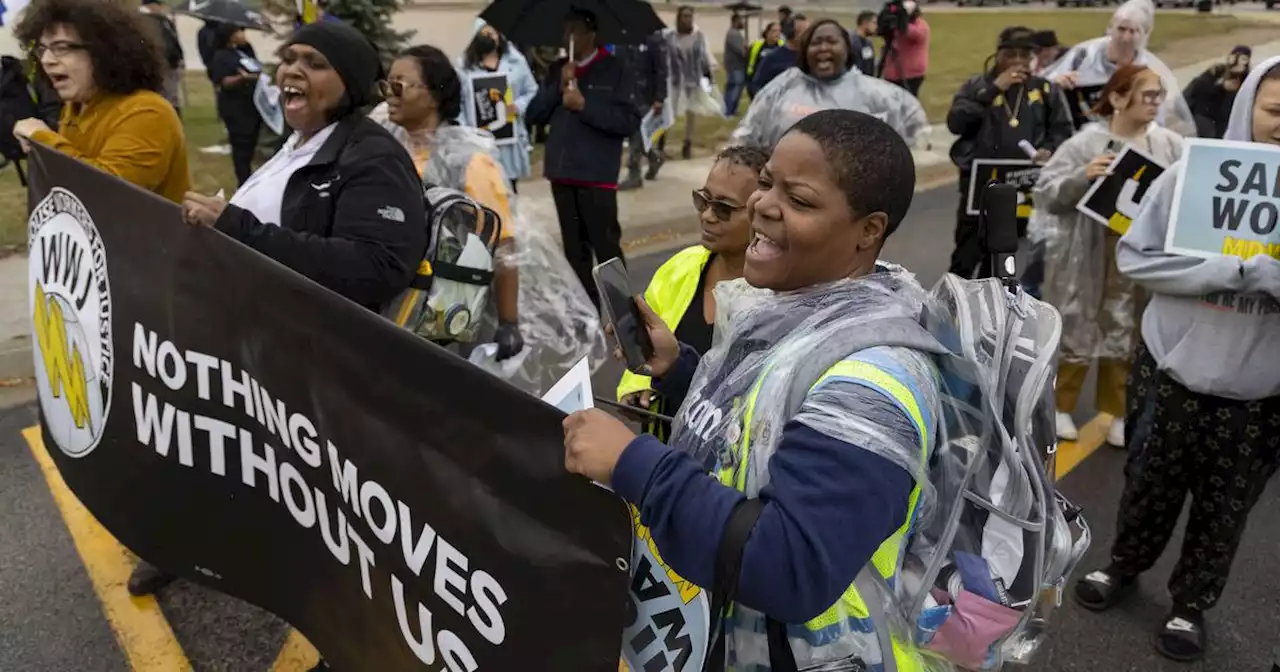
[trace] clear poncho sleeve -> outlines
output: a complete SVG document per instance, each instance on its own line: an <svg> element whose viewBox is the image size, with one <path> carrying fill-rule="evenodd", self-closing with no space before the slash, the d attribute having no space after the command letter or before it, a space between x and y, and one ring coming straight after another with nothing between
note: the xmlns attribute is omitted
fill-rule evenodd
<svg viewBox="0 0 1280 672"><path fill-rule="evenodd" d="M504 368L500 375L517 387L536 396L541 396L573 366L584 357L588 358L592 372L598 370L608 354L599 313L565 258L554 214L545 214L527 206L518 197L511 208L515 219L514 237L499 249L498 263L517 269L519 328L525 343L525 352L518 368L513 373Z"/></svg>

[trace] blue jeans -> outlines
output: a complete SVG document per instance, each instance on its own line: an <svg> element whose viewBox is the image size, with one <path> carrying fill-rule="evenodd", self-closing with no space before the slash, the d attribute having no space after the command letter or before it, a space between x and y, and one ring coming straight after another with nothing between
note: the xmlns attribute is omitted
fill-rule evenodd
<svg viewBox="0 0 1280 672"><path fill-rule="evenodd" d="M726 85L724 102L726 115L731 117L736 115L741 97L746 88L746 75L745 71L733 71L727 73Z"/></svg>

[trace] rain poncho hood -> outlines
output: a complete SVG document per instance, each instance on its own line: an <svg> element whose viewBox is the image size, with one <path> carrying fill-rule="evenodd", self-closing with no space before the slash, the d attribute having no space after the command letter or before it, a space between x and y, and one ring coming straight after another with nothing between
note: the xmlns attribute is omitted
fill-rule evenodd
<svg viewBox="0 0 1280 672"><path fill-rule="evenodd" d="M1119 236L1106 226L1078 212L1076 206L1093 183L1084 176L1087 164L1103 153L1115 137L1104 123L1091 123L1062 145L1042 169L1034 193L1036 223L1046 244L1044 298L1061 313L1063 326L1059 357L1066 362L1086 365L1097 359L1127 360L1133 352L1136 314L1133 283L1118 273L1113 260L1113 251ZM1178 161L1183 140L1176 133L1152 124L1143 139L1134 143L1137 148L1165 167Z"/></svg>
<svg viewBox="0 0 1280 672"><path fill-rule="evenodd" d="M518 367L502 367L494 372L528 393L540 396L583 357L589 357L593 372L604 360L607 353L598 313L565 259L558 240L558 227L553 217L531 214L507 193L514 222L502 224L513 226L514 237L510 244L498 247L498 263L516 267L519 276L518 309L519 326L526 345ZM476 154L484 153L498 159L492 134L468 127L449 124L440 126L426 141L430 143L431 153L423 170L423 183L466 192L466 172ZM409 148L411 141L410 134L403 128L387 120L384 103L369 115ZM491 326L496 324L496 307L491 300L485 319Z"/></svg>
<svg viewBox="0 0 1280 672"><path fill-rule="evenodd" d="M1274 366L1280 352L1280 261L1262 253L1247 260L1228 255L1205 259L1164 252L1177 184L1177 163L1152 184L1140 212L1117 247L1117 264L1122 272L1151 291L1152 298L1143 315L1142 337L1160 369L1194 392L1240 400L1254 400L1280 395L1280 367ZM1256 67L1242 85L1235 100L1226 139L1243 142L1252 141L1252 111L1260 82L1267 72L1280 65L1280 56ZM1249 295L1254 301L1237 301L1236 295Z"/></svg>
<svg viewBox="0 0 1280 672"><path fill-rule="evenodd" d="M1149 0L1128 0L1116 10L1107 35L1082 42L1069 49L1059 60L1039 75L1052 81L1065 74L1075 71L1079 87L1100 87L1105 85L1117 69L1117 65L1109 60L1107 51L1113 29L1120 21L1127 21L1138 26L1142 34L1137 46L1138 52L1133 63L1147 66L1159 74L1167 91L1167 97L1157 121L1166 127L1188 137L1196 136L1194 117L1170 68L1145 47L1154 29L1155 8Z"/></svg>
<svg viewBox="0 0 1280 672"><path fill-rule="evenodd" d="M732 144L750 144L770 148L798 121L812 113L827 109L848 109L872 115L889 124L912 146L927 128L928 121L923 108L917 99L904 89L879 79L866 76L854 69L832 80L820 80L803 73L797 68L791 68L776 78L756 95L746 115L732 134Z"/></svg>

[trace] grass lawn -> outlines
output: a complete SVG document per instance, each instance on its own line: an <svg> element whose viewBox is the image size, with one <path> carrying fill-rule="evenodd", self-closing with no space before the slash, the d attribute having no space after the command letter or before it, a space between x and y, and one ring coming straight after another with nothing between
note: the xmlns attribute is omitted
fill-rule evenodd
<svg viewBox="0 0 1280 672"><path fill-rule="evenodd" d="M1055 29L1061 41L1069 44L1103 34L1111 13L1085 10L1056 11L962 12L938 11L927 15L933 35L929 71L921 96L931 122L941 123L955 91L965 79L979 71L993 50L998 32L1007 25L1028 24L1037 29ZM1236 43L1254 44L1276 38L1274 26L1262 26L1232 17L1160 13L1151 46L1173 68L1226 53ZM212 88L202 71L187 74L188 106L183 112L194 188L205 193L215 193L220 187L231 193L236 185L229 155L201 153L200 148L225 143L225 132L215 113ZM26 194L12 168L0 171L0 256L25 247ZM699 155L713 152L727 140L738 120L697 119L695 150ZM668 153L678 155L684 131L681 119L671 131ZM837 12L828 14L810 13L810 19L829 15L851 26L851 16ZM535 162L540 163L543 147L537 146L534 153ZM710 36L714 44L720 42L720 36Z"/></svg>

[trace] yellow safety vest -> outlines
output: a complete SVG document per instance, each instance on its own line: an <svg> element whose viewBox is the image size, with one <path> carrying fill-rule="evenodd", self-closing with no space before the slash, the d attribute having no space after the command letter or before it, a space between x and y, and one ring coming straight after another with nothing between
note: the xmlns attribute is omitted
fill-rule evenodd
<svg viewBox="0 0 1280 672"><path fill-rule="evenodd" d="M921 437L921 465L927 465L930 433L924 414L912 391L904 384L882 369L872 364L856 360L846 359L832 366L811 386L810 391L835 378L853 379L867 383L889 395L904 409ZM819 640L824 630L845 631L844 637L860 637L877 641L876 630L889 627L889 623L877 623L871 617L871 612L856 585L851 583L838 602L803 626ZM736 458L718 472L719 481L724 485L745 493L750 451L751 425L758 396L769 371L766 367L747 396L742 423L742 435L734 450ZM910 493L908 510L905 523L880 545L872 557L872 566L887 583L897 574L905 540L916 511L920 490L917 484ZM923 664L913 644L892 638L893 655L899 672L924 672ZM842 622L850 618L858 622L858 627L852 627ZM881 661L868 661L867 665L878 665Z"/></svg>
<svg viewBox="0 0 1280 672"><path fill-rule="evenodd" d="M754 75L759 57L765 45L764 39L758 39L752 43L750 49L747 70L748 76ZM777 42L777 46L781 47L785 45L785 40L780 38Z"/></svg>

